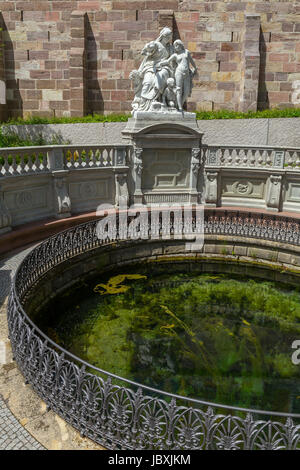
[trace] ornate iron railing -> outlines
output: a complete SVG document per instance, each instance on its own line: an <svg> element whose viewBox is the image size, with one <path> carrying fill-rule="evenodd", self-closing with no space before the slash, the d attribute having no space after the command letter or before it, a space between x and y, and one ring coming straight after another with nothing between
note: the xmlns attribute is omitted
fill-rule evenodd
<svg viewBox="0 0 300 470"><path fill-rule="evenodd" d="M57 234L39 245L29 253L19 267L13 281L8 307L9 334L15 359L22 374L47 405L86 436L110 449L173 449L177 450L206 449L297 449L300 445L300 415L241 408L208 402L176 395L139 384L90 365L63 349L46 336L28 317L22 305L26 294L41 276L53 267L81 253L118 240L118 230L114 239L98 240L96 232L97 221L92 221ZM259 214L226 212L220 214L209 211L205 217L204 229L206 234L234 235L282 242L293 245L300 245L300 220Z"/></svg>

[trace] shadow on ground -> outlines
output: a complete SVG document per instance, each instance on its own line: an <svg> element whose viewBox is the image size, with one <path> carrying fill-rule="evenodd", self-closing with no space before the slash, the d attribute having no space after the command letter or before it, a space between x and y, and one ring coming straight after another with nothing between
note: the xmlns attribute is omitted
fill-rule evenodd
<svg viewBox="0 0 300 470"><path fill-rule="evenodd" d="M6 298L9 294L11 283L11 279L12 271L8 269L4 269L5 267L5 261L0 259L0 309L2 306Z"/></svg>

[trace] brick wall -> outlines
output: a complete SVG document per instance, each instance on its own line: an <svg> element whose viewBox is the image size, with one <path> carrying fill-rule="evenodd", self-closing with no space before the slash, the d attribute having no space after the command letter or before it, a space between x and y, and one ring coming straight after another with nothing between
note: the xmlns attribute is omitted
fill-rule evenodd
<svg viewBox="0 0 300 470"><path fill-rule="evenodd" d="M2 39L3 33L1 29L0 28L0 121L4 121L7 117L6 112L6 93L5 74L5 63L3 37ZM0 27L1 28L1 24Z"/></svg>
<svg viewBox="0 0 300 470"><path fill-rule="evenodd" d="M7 110L10 116L59 116L80 115L94 112L103 113L130 111L133 96L129 74L132 69L138 67L141 61L140 51L146 42L156 38L160 29L165 25L173 25L174 39L180 38L192 53L199 70L189 102L189 109L245 109L299 106L292 98L300 76L300 3L292 1L253 1L163 0L88 0L18 1L6 0L0 1L1 21L4 29L3 38L5 49L5 77L7 92ZM258 28L256 20L255 32L246 31L245 13L251 17L260 16ZM255 48L255 54L251 55L251 47Z"/></svg>

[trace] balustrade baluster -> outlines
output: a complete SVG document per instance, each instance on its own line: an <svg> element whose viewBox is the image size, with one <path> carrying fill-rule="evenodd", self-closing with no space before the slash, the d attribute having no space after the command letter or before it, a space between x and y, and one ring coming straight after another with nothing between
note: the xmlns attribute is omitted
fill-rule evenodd
<svg viewBox="0 0 300 470"><path fill-rule="evenodd" d="M4 170L4 174L8 173L9 171L9 166L10 166L8 161L8 157L6 154L4 157L4 164L3 166Z"/></svg>
<svg viewBox="0 0 300 470"><path fill-rule="evenodd" d="M86 167L89 167L90 165L90 161L91 161L90 157L92 154L92 150L89 150L87 153L86 157L86 161L85 164L86 162Z"/></svg>
<svg viewBox="0 0 300 470"><path fill-rule="evenodd" d="M102 162L103 166L107 166L108 156L108 152L106 148L105 148L102 153Z"/></svg>
<svg viewBox="0 0 300 470"><path fill-rule="evenodd" d="M288 156L287 161L288 166L292 167L293 162L292 153L293 152L287 151Z"/></svg>
<svg viewBox="0 0 300 470"><path fill-rule="evenodd" d="M256 161L255 154L255 150L251 149L250 151L249 149L250 157L250 164L254 166L255 166Z"/></svg>
<svg viewBox="0 0 300 470"><path fill-rule="evenodd" d="M11 166L12 172L10 173L14 174L17 174L17 169L18 167L16 157L14 154L12 157L12 162Z"/></svg>
<svg viewBox="0 0 300 470"><path fill-rule="evenodd" d="M78 153L78 158L77 162L78 160L78 165L79 167L84 166L83 164L82 155L83 151L81 150L79 150Z"/></svg>
<svg viewBox="0 0 300 470"><path fill-rule="evenodd" d="M26 165L24 160L24 156L25 155L21 154L20 159L20 165L19 163L20 172L22 175L25 171L25 167Z"/></svg>
<svg viewBox="0 0 300 470"><path fill-rule="evenodd" d="M28 155L28 160L27 164L28 172L32 172L33 166L33 160L31 155Z"/></svg>
<svg viewBox="0 0 300 470"><path fill-rule="evenodd" d="M39 155L37 151L35 154L34 167L35 171L40 171L40 164Z"/></svg>
<svg viewBox="0 0 300 470"><path fill-rule="evenodd" d="M262 165L264 161L263 154L264 150L258 150L257 149L256 154L258 154L257 162L260 166Z"/></svg>
<svg viewBox="0 0 300 470"><path fill-rule="evenodd" d="M41 168L43 171L47 170L48 166L47 165L47 155L45 154L43 154L41 166Z"/></svg>

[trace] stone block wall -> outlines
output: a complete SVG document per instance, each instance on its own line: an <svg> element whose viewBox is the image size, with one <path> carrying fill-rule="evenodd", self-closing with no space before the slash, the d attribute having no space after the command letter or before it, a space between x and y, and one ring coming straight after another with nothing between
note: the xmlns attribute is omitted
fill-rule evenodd
<svg viewBox="0 0 300 470"><path fill-rule="evenodd" d="M0 121L2 121L6 119L6 92L5 73L5 61L4 52L3 33L1 29L0 30Z"/></svg>
<svg viewBox="0 0 300 470"><path fill-rule="evenodd" d="M157 38L159 30L164 26L173 26L174 39L180 38L191 52L199 70L188 106L188 110L213 109L225 109L242 110L275 107L299 107L300 100L300 3L292 1L260 1L158 0L30 0L0 0L0 17L3 29L4 55L4 66L0 65L0 75L5 65L5 74L7 110L9 116L65 116L98 113L125 112L130 110L133 94L129 74L132 69L138 67L141 61L140 51L146 42Z"/></svg>

